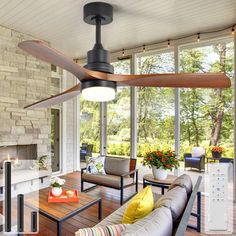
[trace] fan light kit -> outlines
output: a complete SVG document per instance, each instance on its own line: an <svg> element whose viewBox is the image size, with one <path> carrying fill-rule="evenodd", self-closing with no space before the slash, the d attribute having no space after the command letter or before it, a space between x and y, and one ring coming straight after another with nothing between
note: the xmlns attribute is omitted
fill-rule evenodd
<svg viewBox="0 0 236 236"><path fill-rule="evenodd" d="M99 102L103 102L110 101L114 99L115 99L116 91L116 83L112 81L94 80L90 80L92 81L88 81L82 82L81 88L82 92L82 95L85 100Z"/></svg>
<svg viewBox="0 0 236 236"><path fill-rule="evenodd" d="M88 51L87 56L87 64L83 67L67 57L62 53L51 47L45 42L38 40L30 40L19 43L19 47L35 57L54 65L66 70L70 72L77 77L80 83L69 89L61 93L34 103L25 107L26 108L47 108L68 100L76 96L81 92L84 99L91 101L102 102L113 100L115 98L116 90L116 86L128 86L151 87L192 88L227 88L231 86L230 79L223 73L171 73L135 75L122 75L114 74L114 69L110 62L110 53L103 48L101 41L101 26L111 23L113 20L113 8L110 4L103 2L94 2L84 5L84 16L83 18L86 23L96 26L96 41L92 50ZM124 48L122 54L124 57ZM200 33L198 36L200 41ZM143 50L146 50L145 45Z"/></svg>

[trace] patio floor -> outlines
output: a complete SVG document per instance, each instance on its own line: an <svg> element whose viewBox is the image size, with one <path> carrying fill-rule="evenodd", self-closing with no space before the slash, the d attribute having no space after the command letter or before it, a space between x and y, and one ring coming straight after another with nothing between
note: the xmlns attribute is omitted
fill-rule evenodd
<svg viewBox="0 0 236 236"><path fill-rule="evenodd" d="M94 206L75 216L63 223L62 231L62 235L68 236L73 235L79 228L90 227L94 226L98 223L97 214L97 206ZM102 197L103 201L103 217L106 217L118 208L119 208L119 192L113 189L102 187L98 187L88 192L90 195ZM40 224L40 231L38 235L52 236L55 235L56 229L56 225L52 222L41 215L39 220ZM80 172L76 172L63 176L66 180L65 187L69 188L73 188L80 189ZM185 235L190 236L194 235L199 236L208 235L203 233L198 233L195 231L188 229ZM125 190L125 195L126 197L131 194L135 188L131 187ZM202 222L204 226L204 196L202 199ZM188 171L188 174L191 174L191 176L194 180L198 175L198 173ZM154 186L153 191L160 193L160 189L155 187ZM236 212L236 204L234 204L234 212ZM140 184L138 189L142 189L142 184ZM236 228L236 223L234 220L234 228ZM193 219L190 219L191 223L193 224Z"/></svg>

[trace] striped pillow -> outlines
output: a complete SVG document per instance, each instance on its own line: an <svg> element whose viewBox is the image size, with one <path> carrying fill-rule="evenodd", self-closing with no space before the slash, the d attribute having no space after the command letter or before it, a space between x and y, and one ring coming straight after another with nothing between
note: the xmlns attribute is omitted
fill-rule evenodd
<svg viewBox="0 0 236 236"><path fill-rule="evenodd" d="M79 229L76 233L76 236L120 236L120 232L121 234L127 228L128 224L116 224L118 225L102 226L98 227L90 228Z"/></svg>

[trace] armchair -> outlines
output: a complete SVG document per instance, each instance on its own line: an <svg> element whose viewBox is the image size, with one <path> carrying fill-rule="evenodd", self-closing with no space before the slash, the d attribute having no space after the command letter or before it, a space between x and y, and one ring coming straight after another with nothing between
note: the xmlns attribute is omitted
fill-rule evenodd
<svg viewBox="0 0 236 236"><path fill-rule="evenodd" d="M191 153L185 153L184 156L185 168L189 167L191 168L195 168L199 170L200 173L202 171L200 170L205 170L205 149L201 147L193 147Z"/></svg>
<svg viewBox="0 0 236 236"><path fill-rule="evenodd" d="M108 187L115 189L120 190L120 204L123 205L124 201L124 189L131 186L135 185L135 193L130 196L126 201L136 194L138 191L138 169L136 169L136 159L131 159L112 157L106 157L105 162L104 170L105 168L106 175L95 174L87 173L85 168L84 167L81 171L81 192L88 191L97 186L98 185ZM84 184L85 182L94 184L96 185L89 188L85 189L84 188Z"/></svg>

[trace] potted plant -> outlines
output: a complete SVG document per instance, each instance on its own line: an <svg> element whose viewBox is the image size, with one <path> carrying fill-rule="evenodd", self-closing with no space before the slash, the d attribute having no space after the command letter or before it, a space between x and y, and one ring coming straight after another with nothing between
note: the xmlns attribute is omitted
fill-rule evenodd
<svg viewBox="0 0 236 236"><path fill-rule="evenodd" d="M212 157L215 158L221 158L222 153L223 149L222 147L218 146L212 146L214 145L210 146L210 150L212 153Z"/></svg>
<svg viewBox="0 0 236 236"><path fill-rule="evenodd" d="M143 164L145 166L152 168L153 175L155 179L159 179L162 180L167 178L168 170L173 170L171 169L176 168L179 166L179 162L176 156L175 152L170 150L164 151L156 150L158 151L155 151L147 152L144 157Z"/></svg>
<svg viewBox="0 0 236 236"><path fill-rule="evenodd" d="M52 188L51 193L55 196L60 196L62 193L62 186L65 182L65 180L58 177L51 177L50 182L50 184Z"/></svg>

